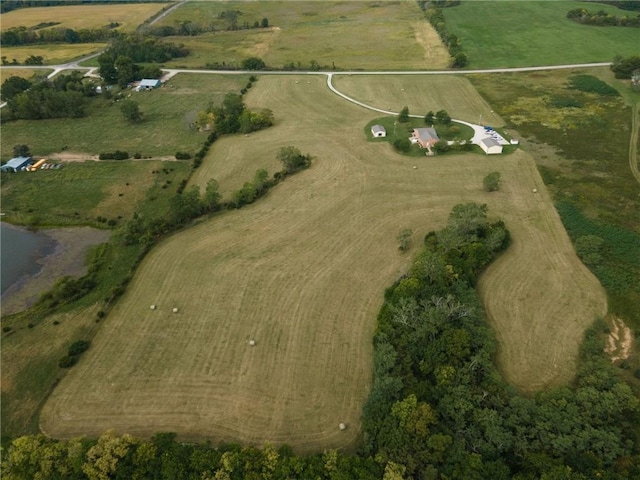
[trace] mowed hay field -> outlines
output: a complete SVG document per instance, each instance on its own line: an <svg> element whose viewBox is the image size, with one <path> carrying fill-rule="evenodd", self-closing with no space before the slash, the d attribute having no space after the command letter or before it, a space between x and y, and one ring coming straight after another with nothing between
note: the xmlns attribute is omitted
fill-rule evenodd
<svg viewBox="0 0 640 480"><path fill-rule="evenodd" d="M250 108L272 107L278 123L264 136L235 137L235 149L246 152L227 159L231 162L251 162L249 171L272 164L270 151L282 145L294 145L315 157L311 168L288 179L251 206L216 216L173 236L156 247L141 264L122 300L106 319L89 352L52 393L40 416L43 431L58 438L98 434L109 428L147 437L158 431L177 431L182 439L198 440L289 443L300 452L352 446L359 441L361 410L371 383L372 337L384 290L405 271L426 232L443 226L452 207L464 201L487 202L492 216L504 219L512 233L515 245L485 274L483 294L503 342L521 342L516 350L501 349L501 363L508 379L521 387L559 384L571 376L581 333L606 308L603 292L595 279L578 260L530 157L521 150L507 157L468 155L416 159L396 155L387 144L367 142L361 128L378 114L348 103L328 91L324 78L303 76L261 77L245 98ZM230 146L216 141L193 183L202 185L209 175L200 175L209 164L223 158ZM503 190L490 194L482 190L482 177L494 170L502 172ZM400 255L396 235L404 228L414 229L412 249ZM537 367L521 371L519 358L526 359ZM510 295L518 285L518 301L498 302ZM243 183L230 172L224 183ZM348 425L346 432L338 429L340 421ZM245 177L241 165L237 177Z"/></svg>
<svg viewBox="0 0 640 480"><path fill-rule="evenodd" d="M47 68L37 69L28 68L0 68L0 84L4 82L7 79L13 76L16 76L27 79L32 80L36 77L44 77L53 71Z"/></svg>
<svg viewBox="0 0 640 480"><path fill-rule="evenodd" d="M43 56L43 64L49 64L53 65L68 62L74 59L85 56L104 49L107 45L106 43L81 43L79 44L61 44L39 45L32 45L9 47L2 47L2 55L7 57L8 61L15 59L22 64L29 56Z"/></svg>
<svg viewBox="0 0 640 480"><path fill-rule="evenodd" d="M443 109L453 118L469 122L497 126L503 126L504 122L478 93L466 78L454 75L375 75L337 75L333 75L333 85L341 92L354 99L374 107L389 111L399 112L405 106L409 106L409 114L425 116L428 111L436 112Z"/></svg>
<svg viewBox="0 0 640 480"><path fill-rule="evenodd" d="M128 5L124 4L110 5L78 5L23 8L0 14L1 29L6 30L20 26L33 27L39 24L49 22L60 22L54 28L87 29L99 28L114 23L121 24L117 29L121 31L133 31L148 18L168 5L161 3L140 3Z"/></svg>
<svg viewBox="0 0 640 480"><path fill-rule="evenodd" d="M307 68L312 59L322 66L346 69L439 69L448 67L450 58L446 49L414 0L403 0L394 2L379 1L375 2L348 1L344 2L271 1L267 2L190 2L165 17L159 24L170 25L186 20L202 24L214 23L218 31L193 37L173 37L173 41L185 44L192 52L189 57L174 60L166 65L204 66L211 62L238 64L244 59L255 56L262 58L269 67L278 68L290 63ZM237 25L268 19L271 28L225 31L226 23L218 18L219 14L230 10L239 11Z"/></svg>

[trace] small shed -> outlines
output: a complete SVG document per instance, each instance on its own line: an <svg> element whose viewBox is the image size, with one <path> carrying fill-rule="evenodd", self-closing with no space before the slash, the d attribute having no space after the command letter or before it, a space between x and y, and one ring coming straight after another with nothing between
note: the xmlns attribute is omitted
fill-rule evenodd
<svg viewBox="0 0 640 480"><path fill-rule="evenodd" d="M4 165L0 169L0 170L4 172L11 171L16 172L31 165L32 163L32 157L15 157L10 160Z"/></svg>
<svg viewBox="0 0 640 480"><path fill-rule="evenodd" d="M386 137L386 129L381 125L374 125L371 127L371 131L374 138Z"/></svg>
<svg viewBox="0 0 640 480"><path fill-rule="evenodd" d="M417 128L413 130L412 137L413 141L415 141L423 148L429 148L431 147L440 140L434 128Z"/></svg>
<svg viewBox="0 0 640 480"><path fill-rule="evenodd" d="M162 83L161 80L157 79L142 79L139 83L136 88L136 91L147 90L155 89L156 88L160 87Z"/></svg>
<svg viewBox="0 0 640 480"><path fill-rule="evenodd" d="M490 137L485 137L487 138L482 139L479 144L483 151L487 154L501 154L503 149L502 145L495 139Z"/></svg>

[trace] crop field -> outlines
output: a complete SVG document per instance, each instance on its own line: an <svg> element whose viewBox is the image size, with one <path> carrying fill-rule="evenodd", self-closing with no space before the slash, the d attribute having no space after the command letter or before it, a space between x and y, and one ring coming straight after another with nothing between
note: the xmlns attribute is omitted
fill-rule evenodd
<svg viewBox="0 0 640 480"><path fill-rule="evenodd" d="M156 3L143 3L127 5L82 5L38 7L17 9L1 15L2 31L19 26L32 27L48 22L60 22L53 27L59 28L82 29L91 29L107 26L111 23L120 23L118 30L127 32L135 30L140 24L167 5L166 4Z"/></svg>
<svg viewBox="0 0 640 480"><path fill-rule="evenodd" d="M131 98L138 102L145 118L140 124L131 124L126 121L115 102L98 99L87 109L88 117L73 119L37 120L33 121L22 120L3 123L2 129L2 158L11 159L13 144L27 144L34 155L44 155L64 151L93 155L117 149L127 151L132 155L137 152L144 156L172 156L178 151L196 152L207 137L205 133L200 133L190 127L198 111L204 109L210 102L221 103L225 94L231 91L238 92L247 83L248 75L235 75L219 76L199 74L183 74L175 77L162 87L153 91L131 92Z"/></svg>
<svg viewBox="0 0 640 480"><path fill-rule="evenodd" d="M85 56L98 51L106 47L105 43L84 43L80 44L62 44L34 45L7 47L2 47L2 55L7 57L9 63L14 59L21 63L31 56L42 56L44 64L52 65L65 63L77 58Z"/></svg>
<svg viewBox="0 0 640 480"><path fill-rule="evenodd" d="M41 412L41 428L58 438L98 434L109 428L147 437L160 430L177 431L182 439L231 440L250 443L286 442L303 452L356 445L359 437L361 408L370 387L373 330L385 288L406 269L421 239L428 231L442 227L453 205L469 201L487 202L492 216L505 219L515 243L483 277L483 296L502 342L501 363L507 379L525 390L562 383L571 377L580 337L585 327L607 308L600 286L575 255L530 156L520 150L509 156L463 155L417 159L397 156L388 145L366 141L362 127L377 115L344 101L327 90L323 77L262 77L246 97L250 108L273 108L278 123L262 136L234 137L236 154L230 158L222 155L232 147L216 141L193 183L203 185L210 175L220 177L209 165L219 160L240 165L226 168L222 183L240 185L255 168L273 167L272 152L282 145L293 145L314 156L311 168L286 180L253 205L216 216L165 240L145 258L120 303L113 309L86 356L55 389ZM482 177L495 170L502 172L503 188L492 195L482 190ZM399 253L396 235L405 228L413 229L413 248L406 254ZM340 421L349 425L345 432L338 429Z"/></svg>
<svg viewBox="0 0 640 480"><path fill-rule="evenodd" d="M254 56L262 58L269 67L280 68L289 63L307 68L312 59L322 66L346 69L439 69L448 67L449 56L436 33L425 18L414 0L405 0L396 2L362 2L358 1L336 2L279 1L259 2L191 2L179 8L159 22L160 25L173 25L181 20L214 26L217 32L191 37L174 37L173 41L184 44L193 51L189 57L174 60L166 65L204 66L208 63L238 64L244 59ZM230 10L239 11L236 22L240 27L246 22L251 25L265 17L269 22L270 28L227 31L226 21L219 16ZM377 42L370 39L385 39Z"/></svg>
<svg viewBox="0 0 640 480"><path fill-rule="evenodd" d="M455 7L445 9L445 17L448 30L459 37L462 46L469 59L468 68L488 68L567 64L611 61L615 55L629 56L638 54L638 28L605 27L582 25L566 18L567 12L578 7L594 12L602 10L619 17L633 13L598 3L561 0L557 1L469 1Z"/></svg>

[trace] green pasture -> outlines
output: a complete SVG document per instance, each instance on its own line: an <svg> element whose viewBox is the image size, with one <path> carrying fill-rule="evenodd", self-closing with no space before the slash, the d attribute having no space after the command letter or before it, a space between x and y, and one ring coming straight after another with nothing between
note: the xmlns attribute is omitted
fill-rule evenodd
<svg viewBox="0 0 640 480"><path fill-rule="evenodd" d="M168 37L173 41L184 44L192 50L190 57L170 61L167 66L205 67L209 63L232 65L252 56L261 57L269 67L281 68L286 64L307 68L312 60L324 67L342 69L432 69L445 68L449 62L449 55L436 34L425 19L416 2L412 0L395 1L362 2L358 1L336 2L279 1L259 2L189 2L160 21L158 25L171 25L188 21L215 28L215 32L192 37ZM246 29L227 31L228 22L219 15L231 10L239 12L236 21L240 27L246 22L250 25L265 18L269 20L269 28Z"/></svg>
<svg viewBox="0 0 640 480"><path fill-rule="evenodd" d="M42 225L67 225L92 224L99 227L98 217L116 221L118 225L132 216L133 211L152 195L156 203L162 189L174 193L180 181L187 176L190 170L190 162L149 160L126 160L122 161L93 161L64 163L63 168L3 174L2 205L6 220L16 223L35 226Z"/></svg>
<svg viewBox="0 0 640 480"><path fill-rule="evenodd" d="M139 103L144 116L143 121L134 125L125 120L116 101L99 98L90 100L87 117L74 119L24 120L5 122L2 127L2 158L6 160L12 157L12 149L15 144L27 144L35 156L65 151L94 155L119 149L133 154L139 153L143 156L172 156L178 151L196 152L205 140L205 135L190 126L199 110L204 109L210 102L219 103L227 92L233 91L238 92L247 82L249 76L223 76L192 74L179 74L160 88L152 91L126 92L125 96Z"/></svg>
<svg viewBox="0 0 640 480"><path fill-rule="evenodd" d="M640 50L640 35L637 28L605 27L582 25L566 18L566 12L576 8L583 8L593 11L602 10L619 16L632 13L605 4L562 0L558 1L466 1L455 7L445 9L446 23L449 31L459 37L461 44L469 59L468 68L488 68L567 64L611 61L616 54L624 56L637 55Z"/></svg>

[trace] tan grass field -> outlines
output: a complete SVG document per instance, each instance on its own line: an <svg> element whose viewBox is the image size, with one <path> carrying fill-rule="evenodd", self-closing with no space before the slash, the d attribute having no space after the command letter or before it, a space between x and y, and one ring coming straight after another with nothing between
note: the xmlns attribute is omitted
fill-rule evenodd
<svg viewBox="0 0 640 480"><path fill-rule="evenodd" d="M166 4L156 3L141 3L143 4L85 5L59 6L24 8L11 11L0 15L1 30L6 30L20 26L31 27L48 22L60 22L55 28L87 29L98 28L114 22L119 23L118 31L134 31L140 24L167 5Z"/></svg>
<svg viewBox="0 0 640 480"><path fill-rule="evenodd" d="M36 76L46 76L53 71L50 69L41 69L19 68L0 68L0 84L4 82L8 78L14 76L21 77L27 79L32 79Z"/></svg>
<svg viewBox="0 0 640 480"><path fill-rule="evenodd" d="M343 69L439 69L448 67L450 58L446 49L414 0L404 0L393 2L366 2L356 1L334 2L280 1L258 2L189 2L161 20L161 24L172 25L179 21L189 20L202 23L206 18L214 21L218 14L229 9L240 11L237 22L250 24L267 17L271 28L230 31L224 31L224 25L217 25L218 31L195 37L173 37L173 41L184 44L193 51L190 57L177 59L167 65L203 66L208 62L238 63L251 56L260 56L271 68L281 68L287 63L301 64L305 69L313 59L321 66Z"/></svg>
<svg viewBox="0 0 640 480"><path fill-rule="evenodd" d="M387 75L383 76L355 75L334 75L333 84L339 91L359 101L378 108L399 112L405 106L409 107L409 113L424 116L429 111L446 110L451 117L469 122L487 124L495 127L504 125L504 121L478 93L467 79L461 76L453 75Z"/></svg>
<svg viewBox="0 0 640 480"><path fill-rule="evenodd" d="M31 55L43 57L44 64L48 64L52 65L65 63L77 58L99 51L106 47L106 43L85 43L81 44L60 44L38 45L33 45L10 47L2 47L2 55L7 57L9 62L15 59L22 64Z"/></svg>
<svg viewBox="0 0 640 480"><path fill-rule="evenodd" d="M329 92L323 77L267 77L261 77L245 98L251 108L272 107L278 124L258 135L240 136L215 143L191 184L203 185L214 175L226 193L250 179L255 168L273 167L273 153L282 145L294 145L315 157L311 168L286 180L253 205L216 216L165 240L146 257L121 301L109 315L86 355L60 383L41 411L41 430L58 438L99 434L109 428L147 437L158 431L176 431L182 439L232 440L246 443L287 442L300 452L352 447L359 441L361 408L370 388L373 333L384 290L405 271L426 232L443 226L453 205L467 201L487 202L492 216L502 218L512 233L514 245L482 277L482 294L501 341L500 362L508 379L521 388L562 384L572 375L581 332L605 309L604 292L576 256L530 156L520 150L509 156L460 155L418 159L396 155L386 143L366 142L362 127L379 114L348 103ZM503 190L489 194L482 189L482 177L494 170L502 172ZM410 252L399 254L396 235L406 227L415 231ZM420 92L430 92L429 79L424 80ZM338 429L340 421L348 425L346 432Z"/></svg>

